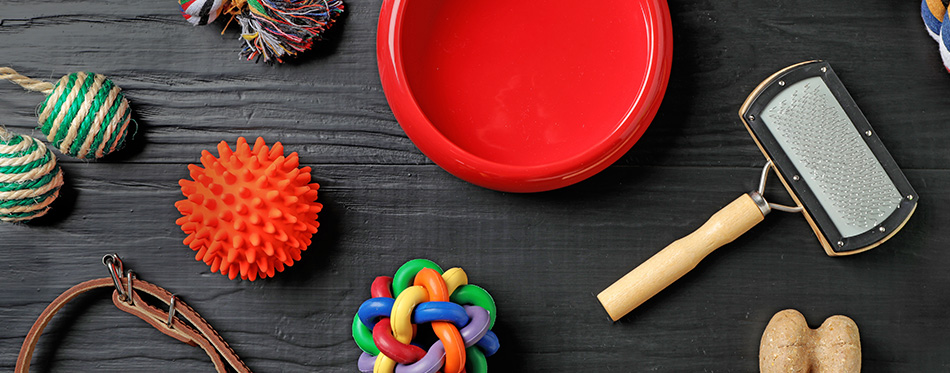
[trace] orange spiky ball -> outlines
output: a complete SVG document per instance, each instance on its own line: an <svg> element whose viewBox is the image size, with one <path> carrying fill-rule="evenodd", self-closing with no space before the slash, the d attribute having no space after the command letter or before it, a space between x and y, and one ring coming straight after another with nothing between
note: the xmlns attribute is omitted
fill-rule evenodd
<svg viewBox="0 0 950 373"><path fill-rule="evenodd" d="M179 183L186 200L177 201L175 205L182 215L176 222L187 235L183 242L197 252L195 259L210 265L212 272L220 272L232 279L238 277L253 281L258 278L272 277L301 259L301 252L306 250L319 226L317 219L323 205L316 202L319 185L311 182L310 167L299 168L298 154L294 152L285 157L281 143L277 142L270 148L258 137L252 150L244 137L239 137L234 152L224 140L216 146L220 157L215 157L206 150L202 151L201 162L204 168L194 164L188 166L192 180L182 179Z"/></svg>

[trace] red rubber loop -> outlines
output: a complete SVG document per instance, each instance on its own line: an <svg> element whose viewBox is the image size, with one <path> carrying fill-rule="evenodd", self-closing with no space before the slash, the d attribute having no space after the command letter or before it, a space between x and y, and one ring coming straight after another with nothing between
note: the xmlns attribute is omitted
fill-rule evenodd
<svg viewBox="0 0 950 373"><path fill-rule="evenodd" d="M401 364L411 364L419 360L425 356L426 351L417 346L402 344L393 337L392 330L389 318L382 318L373 329L373 339L381 354L385 355Z"/></svg>
<svg viewBox="0 0 950 373"><path fill-rule="evenodd" d="M394 278L387 276L378 276L373 282L371 286L371 293L372 297L378 297L393 298L391 291L391 285Z"/></svg>

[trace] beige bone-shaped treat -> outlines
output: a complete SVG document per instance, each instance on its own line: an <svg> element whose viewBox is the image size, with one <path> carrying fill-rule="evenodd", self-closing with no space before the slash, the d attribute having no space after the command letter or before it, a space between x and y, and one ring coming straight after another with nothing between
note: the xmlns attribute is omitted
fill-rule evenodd
<svg viewBox="0 0 950 373"><path fill-rule="evenodd" d="M818 329L810 329L803 315L796 310L788 309L776 313L769 323L761 339L759 359L760 372L765 373L779 372L816 373L842 373L861 372L861 352L859 331L853 320L845 316L837 315L827 318Z"/></svg>

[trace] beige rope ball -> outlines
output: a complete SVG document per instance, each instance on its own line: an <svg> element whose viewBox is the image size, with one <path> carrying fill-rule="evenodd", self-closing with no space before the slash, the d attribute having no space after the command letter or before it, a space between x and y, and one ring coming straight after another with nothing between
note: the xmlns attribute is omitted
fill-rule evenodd
<svg viewBox="0 0 950 373"><path fill-rule="evenodd" d="M47 97L39 108L38 129L45 135L52 146L58 149L64 154L83 159L94 159L103 157L123 147L131 117L129 104L121 89L103 75L83 72L68 74L55 83L44 82L26 77L7 67L0 67L0 79L10 80L29 90L45 93Z"/></svg>
<svg viewBox="0 0 950 373"><path fill-rule="evenodd" d="M49 211L50 205L58 196L63 182L63 173L57 164L55 155L40 141L32 137L12 133L0 126L0 221L15 222L25 221L45 215Z"/></svg>

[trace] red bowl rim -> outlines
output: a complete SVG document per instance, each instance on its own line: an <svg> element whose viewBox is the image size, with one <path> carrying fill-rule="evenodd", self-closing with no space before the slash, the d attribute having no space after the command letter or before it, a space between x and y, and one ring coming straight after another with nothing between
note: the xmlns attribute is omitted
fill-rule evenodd
<svg viewBox="0 0 950 373"><path fill-rule="evenodd" d="M378 22L377 39L377 61L384 93L397 121L411 140L424 154L449 173L474 184L491 189L510 192L536 192L556 189L576 183L598 173L624 155L643 134L658 110L666 89L670 74L672 57L672 29L668 6L665 0L641 0L649 27L653 34L646 80L632 105L612 133L590 149L572 157L541 165L522 166L499 163L475 155L461 148L443 135L428 119L413 95L403 66L400 36L403 10L408 0L384 0Z"/></svg>

